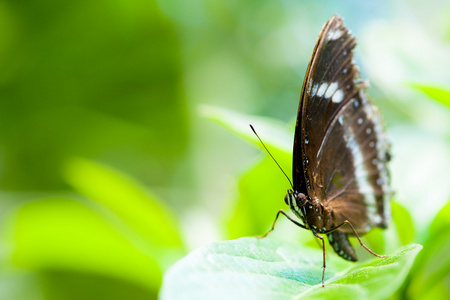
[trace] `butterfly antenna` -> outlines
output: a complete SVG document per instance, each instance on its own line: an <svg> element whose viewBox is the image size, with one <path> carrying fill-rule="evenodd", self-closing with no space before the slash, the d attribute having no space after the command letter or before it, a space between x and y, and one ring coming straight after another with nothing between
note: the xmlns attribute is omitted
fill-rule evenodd
<svg viewBox="0 0 450 300"><path fill-rule="evenodd" d="M256 132L254 128L250 123L250 127L260 142L266 151L270 156L282 172L285 176L289 182L292 188L293 189L294 189L293 185L291 181L287 175L276 160L273 156L269 151L259 136Z"/></svg>

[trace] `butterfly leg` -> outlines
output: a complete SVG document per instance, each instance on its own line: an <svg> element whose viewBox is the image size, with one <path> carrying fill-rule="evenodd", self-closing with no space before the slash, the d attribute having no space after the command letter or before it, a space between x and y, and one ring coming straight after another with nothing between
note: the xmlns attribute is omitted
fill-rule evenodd
<svg viewBox="0 0 450 300"><path fill-rule="evenodd" d="M316 233L313 229L312 231L315 237L320 238L322 242L323 254L323 266L322 283L322 287L324 287L324 280L326 264L326 258L325 253L326 255L325 248L324 238Z"/></svg>
<svg viewBox="0 0 450 300"><path fill-rule="evenodd" d="M265 238L268 234L274 230L275 226L275 225L280 214L282 214L285 216L292 222L298 226L303 228L306 229L306 227L302 224L298 222L288 215L284 210L280 209L277 214L272 226L270 230L263 235L261 236L256 236L259 238Z"/></svg>
<svg viewBox="0 0 450 300"><path fill-rule="evenodd" d="M344 225L348 224L351 228L353 232L357 238L362 247L363 247L370 253L375 256L380 257L387 257L387 255L381 255L377 254L370 249L364 244L353 226L350 221L346 220L341 224L334 228L324 233L330 233L336 230Z"/></svg>

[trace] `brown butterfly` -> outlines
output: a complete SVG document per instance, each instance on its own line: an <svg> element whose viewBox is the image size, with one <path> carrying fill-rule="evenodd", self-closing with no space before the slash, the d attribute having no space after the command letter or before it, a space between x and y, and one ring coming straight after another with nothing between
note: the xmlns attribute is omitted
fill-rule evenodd
<svg viewBox="0 0 450 300"><path fill-rule="evenodd" d="M298 226L311 231L322 242L323 252L323 263L322 286L324 286L325 268L325 245L324 238L318 234L326 234L333 249L341 257L350 261L358 261L354 250L347 236L356 236L363 247L375 256L382 257L365 246L360 237L375 227L387 228L390 194L388 164L390 159L388 142L385 135L380 113L365 94L367 84L360 79L359 71L353 60L353 51L357 42L344 25L341 17L334 15L322 28L315 46L305 77L301 94L295 131L293 157L293 183L285 198L285 202L300 221L295 220L282 210L278 212L272 228L264 237L273 230L277 219L281 213Z"/></svg>

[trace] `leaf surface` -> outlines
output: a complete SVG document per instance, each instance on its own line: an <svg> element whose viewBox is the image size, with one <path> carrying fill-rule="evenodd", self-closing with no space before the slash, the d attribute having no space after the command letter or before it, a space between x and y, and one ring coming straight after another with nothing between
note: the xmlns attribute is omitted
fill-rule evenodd
<svg viewBox="0 0 450 300"><path fill-rule="evenodd" d="M422 249L421 245L411 244L390 255L386 258L377 258L357 264L345 261L332 254L327 254L327 265L325 279L325 288L321 288L322 260L322 250L302 246L296 243L278 240L269 237L264 239L252 238L241 238L236 240L216 242L195 250L172 266L165 275L161 292L161 299L322 299L380 299L385 298L393 294L401 284L406 276L418 252Z"/></svg>

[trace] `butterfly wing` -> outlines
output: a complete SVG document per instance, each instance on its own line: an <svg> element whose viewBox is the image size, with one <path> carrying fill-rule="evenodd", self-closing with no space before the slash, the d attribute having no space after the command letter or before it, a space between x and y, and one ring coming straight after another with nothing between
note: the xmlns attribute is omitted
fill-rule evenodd
<svg viewBox="0 0 450 300"><path fill-rule="evenodd" d="M353 61L353 51L356 45L356 40L345 27L341 19L335 15L324 26L320 34L308 68L302 92L294 144L294 182L306 187L308 195L312 201L317 200L333 212L337 225L348 219L358 232L363 234L375 226L385 227L386 223L385 203L389 197L389 180L387 166L389 146L384 135L380 115L365 94L365 83L360 80L359 72ZM353 233L348 226L343 226L339 231ZM302 168L295 167L300 163L301 158Z"/></svg>
<svg viewBox="0 0 450 300"><path fill-rule="evenodd" d="M387 166L389 159L389 145L383 130L381 116L377 108L372 105L362 89L340 111L333 120L328 131L325 136L315 162L312 172L319 179L317 183L321 188L321 193L324 193L324 205L333 211L336 222L341 223L348 219L353 225L358 233L363 234L373 227L386 227L388 202L390 198L389 177ZM340 228L344 232L353 233L347 226Z"/></svg>
<svg viewBox="0 0 450 300"><path fill-rule="evenodd" d="M303 105L309 96L311 87L311 75L317 68L317 57L321 55L317 53L320 49L319 45L322 45L324 41L326 32L328 32L331 25L332 19L325 23L320 33L315 45L312 56L309 62L304 80L300 98L295 131L294 137L293 160L293 180L294 190L308 195L308 190L306 187L305 176L304 155L302 150L304 145L303 141L302 132Z"/></svg>

